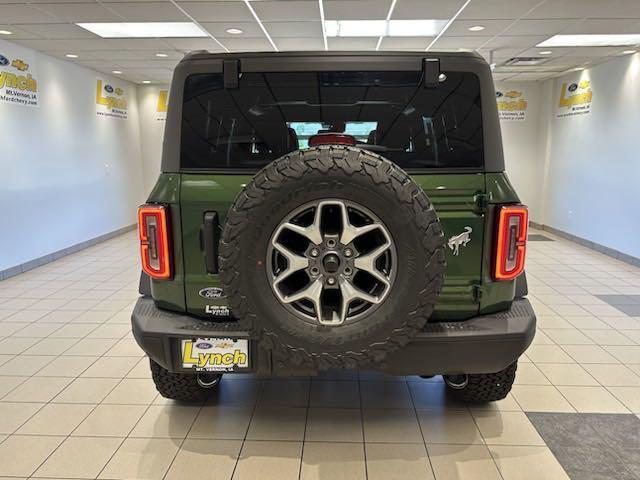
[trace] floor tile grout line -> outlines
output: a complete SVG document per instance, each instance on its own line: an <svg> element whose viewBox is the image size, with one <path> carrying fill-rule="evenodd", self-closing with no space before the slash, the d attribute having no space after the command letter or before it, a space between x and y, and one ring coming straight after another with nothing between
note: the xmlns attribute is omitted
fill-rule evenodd
<svg viewBox="0 0 640 480"><path fill-rule="evenodd" d="M435 469L432 462L424 433L417 409L415 403L413 392L410 387L409 382L405 378L406 387L408 390L409 396L411 400L412 408L420 433L423 443L424 448L427 456L427 460L429 467L434 479L437 478Z"/></svg>
<svg viewBox="0 0 640 480"><path fill-rule="evenodd" d="M244 436L241 442L240 449L233 468L231 473L230 480L232 480L234 476L241 458L247 439L248 435L258 405L260 394L264 385L264 381L259 380L259 387L256 396L255 401L253 405L251 413Z"/></svg>
<svg viewBox="0 0 640 480"><path fill-rule="evenodd" d="M360 374L358 369L357 374L357 379L356 383L358 391L359 409L360 419L361 423L362 439L362 443L364 463L365 473L365 479L368 480L369 476L369 468L367 460L366 448L367 444L365 431L365 427L364 408L362 394Z"/></svg>
<svg viewBox="0 0 640 480"><path fill-rule="evenodd" d="M307 401L306 403L305 422L303 430L301 447L300 452L300 456L298 470L298 480L300 480L302 475L304 453L305 443L307 441L306 436L310 410L310 403L312 383L310 380L308 383Z"/></svg>

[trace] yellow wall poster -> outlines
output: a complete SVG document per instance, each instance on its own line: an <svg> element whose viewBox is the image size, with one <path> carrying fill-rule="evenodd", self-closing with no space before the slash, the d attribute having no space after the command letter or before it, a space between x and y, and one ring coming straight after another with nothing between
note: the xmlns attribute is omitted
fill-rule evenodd
<svg viewBox="0 0 640 480"><path fill-rule="evenodd" d="M510 89L505 91L500 90L496 91L496 99L499 118L502 121L525 121L528 103L525 98L525 94L522 90Z"/></svg>
<svg viewBox="0 0 640 480"><path fill-rule="evenodd" d="M168 90L159 90L156 108L156 121L166 121L166 116L168 108Z"/></svg>
<svg viewBox="0 0 640 480"><path fill-rule="evenodd" d="M591 105L593 97L590 80L585 79L578 82L562 82L560 89L560 95L557 107L556 118L564 118L573 116L590 114L591 110Z"/></svg>
<svg viewBox="0 0 640 480"><path fill-rule="evenodd" d="M96 108L97 116L123 119L127 119L128 115L128 104L125 89L119 86L116 86L111 82L98 78L96 82L96 90L95 94Z"/></svg>
<svg viewBox="0 0 640 480"><path fill-rule="evenodd" d="M34 55L27 50L0 40L0 103L8 103L21 106L35 107L39 107L39 95L38 86Z"/></svg>

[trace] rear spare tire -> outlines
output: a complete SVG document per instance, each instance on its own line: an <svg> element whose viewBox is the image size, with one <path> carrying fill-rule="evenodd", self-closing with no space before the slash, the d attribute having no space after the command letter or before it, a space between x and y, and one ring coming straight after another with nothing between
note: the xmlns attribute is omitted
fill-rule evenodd
<svg viewBox="0 0 640 480"><path fill-rule="evenodd" d="M422 328L431 315L443 282L444 268L444 239L439 220L427 195L403 170L380 156L358 148L325 146L291 153L273 162L259 172L241 192L228 212L220 244L220 265L222 282L233 312L239 318L252 321L264 345L271 350L277 362L320 369L339 367L355 368L381 362L387 354L403 346Z"/></svg>

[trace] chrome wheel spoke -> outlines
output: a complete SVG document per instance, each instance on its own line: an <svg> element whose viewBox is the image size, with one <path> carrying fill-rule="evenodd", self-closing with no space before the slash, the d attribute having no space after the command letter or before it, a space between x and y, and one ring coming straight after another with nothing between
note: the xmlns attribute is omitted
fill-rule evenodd
<svg viewBox="0 0 640 480"><path fill-rule="evenodd" d="M275 279L273 284L276 286L295 272L305 269L309 266L309 259L293 252L286 247L274 241L273 245L274 249L278 251L287 261L287 265L286 269L279 273Z"/></svg>
<svg viewBox="0 0 640 480"><path fill-rule="evenodd" d="M391 244L388 240L382 245L369 253L359 257L354 260L354 266L358 269L366 272L371 275L384 284L386 288L390 286L390 278L378 269L376 265L378 258L390 248Z"/></svg>
<svg viewBox="0 0 640 480"><path fill-rule="evenodd" d="M367 293L356 287L353 283L346 279L341 279L340 283L340 287L342 298L342 305L340 315L340 323L343 323L347 316L349 309L351 303L356 300L361 300L375 305L381 302L381 297L375 296Z"/></svg>
<svg viewBox="0 0 640 480"><path fill-rule="evenodd" d="M369 314L387 298L395 278L397 267L396 250L389 231L379 218L365 207L354 202L337 199L325 199L308 203L293 211L281 222L272 235L266 264L270 283L276 296L286 309L299 317L326 326L336 326Z"/></svg>
<svg viewBox="0 0 640 480"><path fill-rule="evenodd" d="M299 291L284 297L283 302L288 304L302 300L308 300L312 302L314 306L317 320L322 323L322 318L321 297L323 289L323 282L319 279L312 282L304 288Z"/></svg>
<svg viewBox="0 0 640 480"><path fill-rule="evenodd" d="M340 203L342 226L342 232L340 237L340 241L344 246L349 244L358 237L367 233L381 228L381 224L374 223L358 227L351 224L348 213L348 209L344 203Z"/></svg>

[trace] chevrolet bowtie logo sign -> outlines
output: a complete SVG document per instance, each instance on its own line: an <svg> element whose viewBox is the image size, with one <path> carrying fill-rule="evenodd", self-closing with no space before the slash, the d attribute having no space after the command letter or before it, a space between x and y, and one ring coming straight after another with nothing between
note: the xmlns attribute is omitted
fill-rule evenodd
<svg viewBox="0 0 640 480"><path fill-rule="evenodd" d="M29 66L28 64L23 61L19 59L16 59L12 61L11 66L19 70L20 71L24 71L28 70Z"/></svg>

